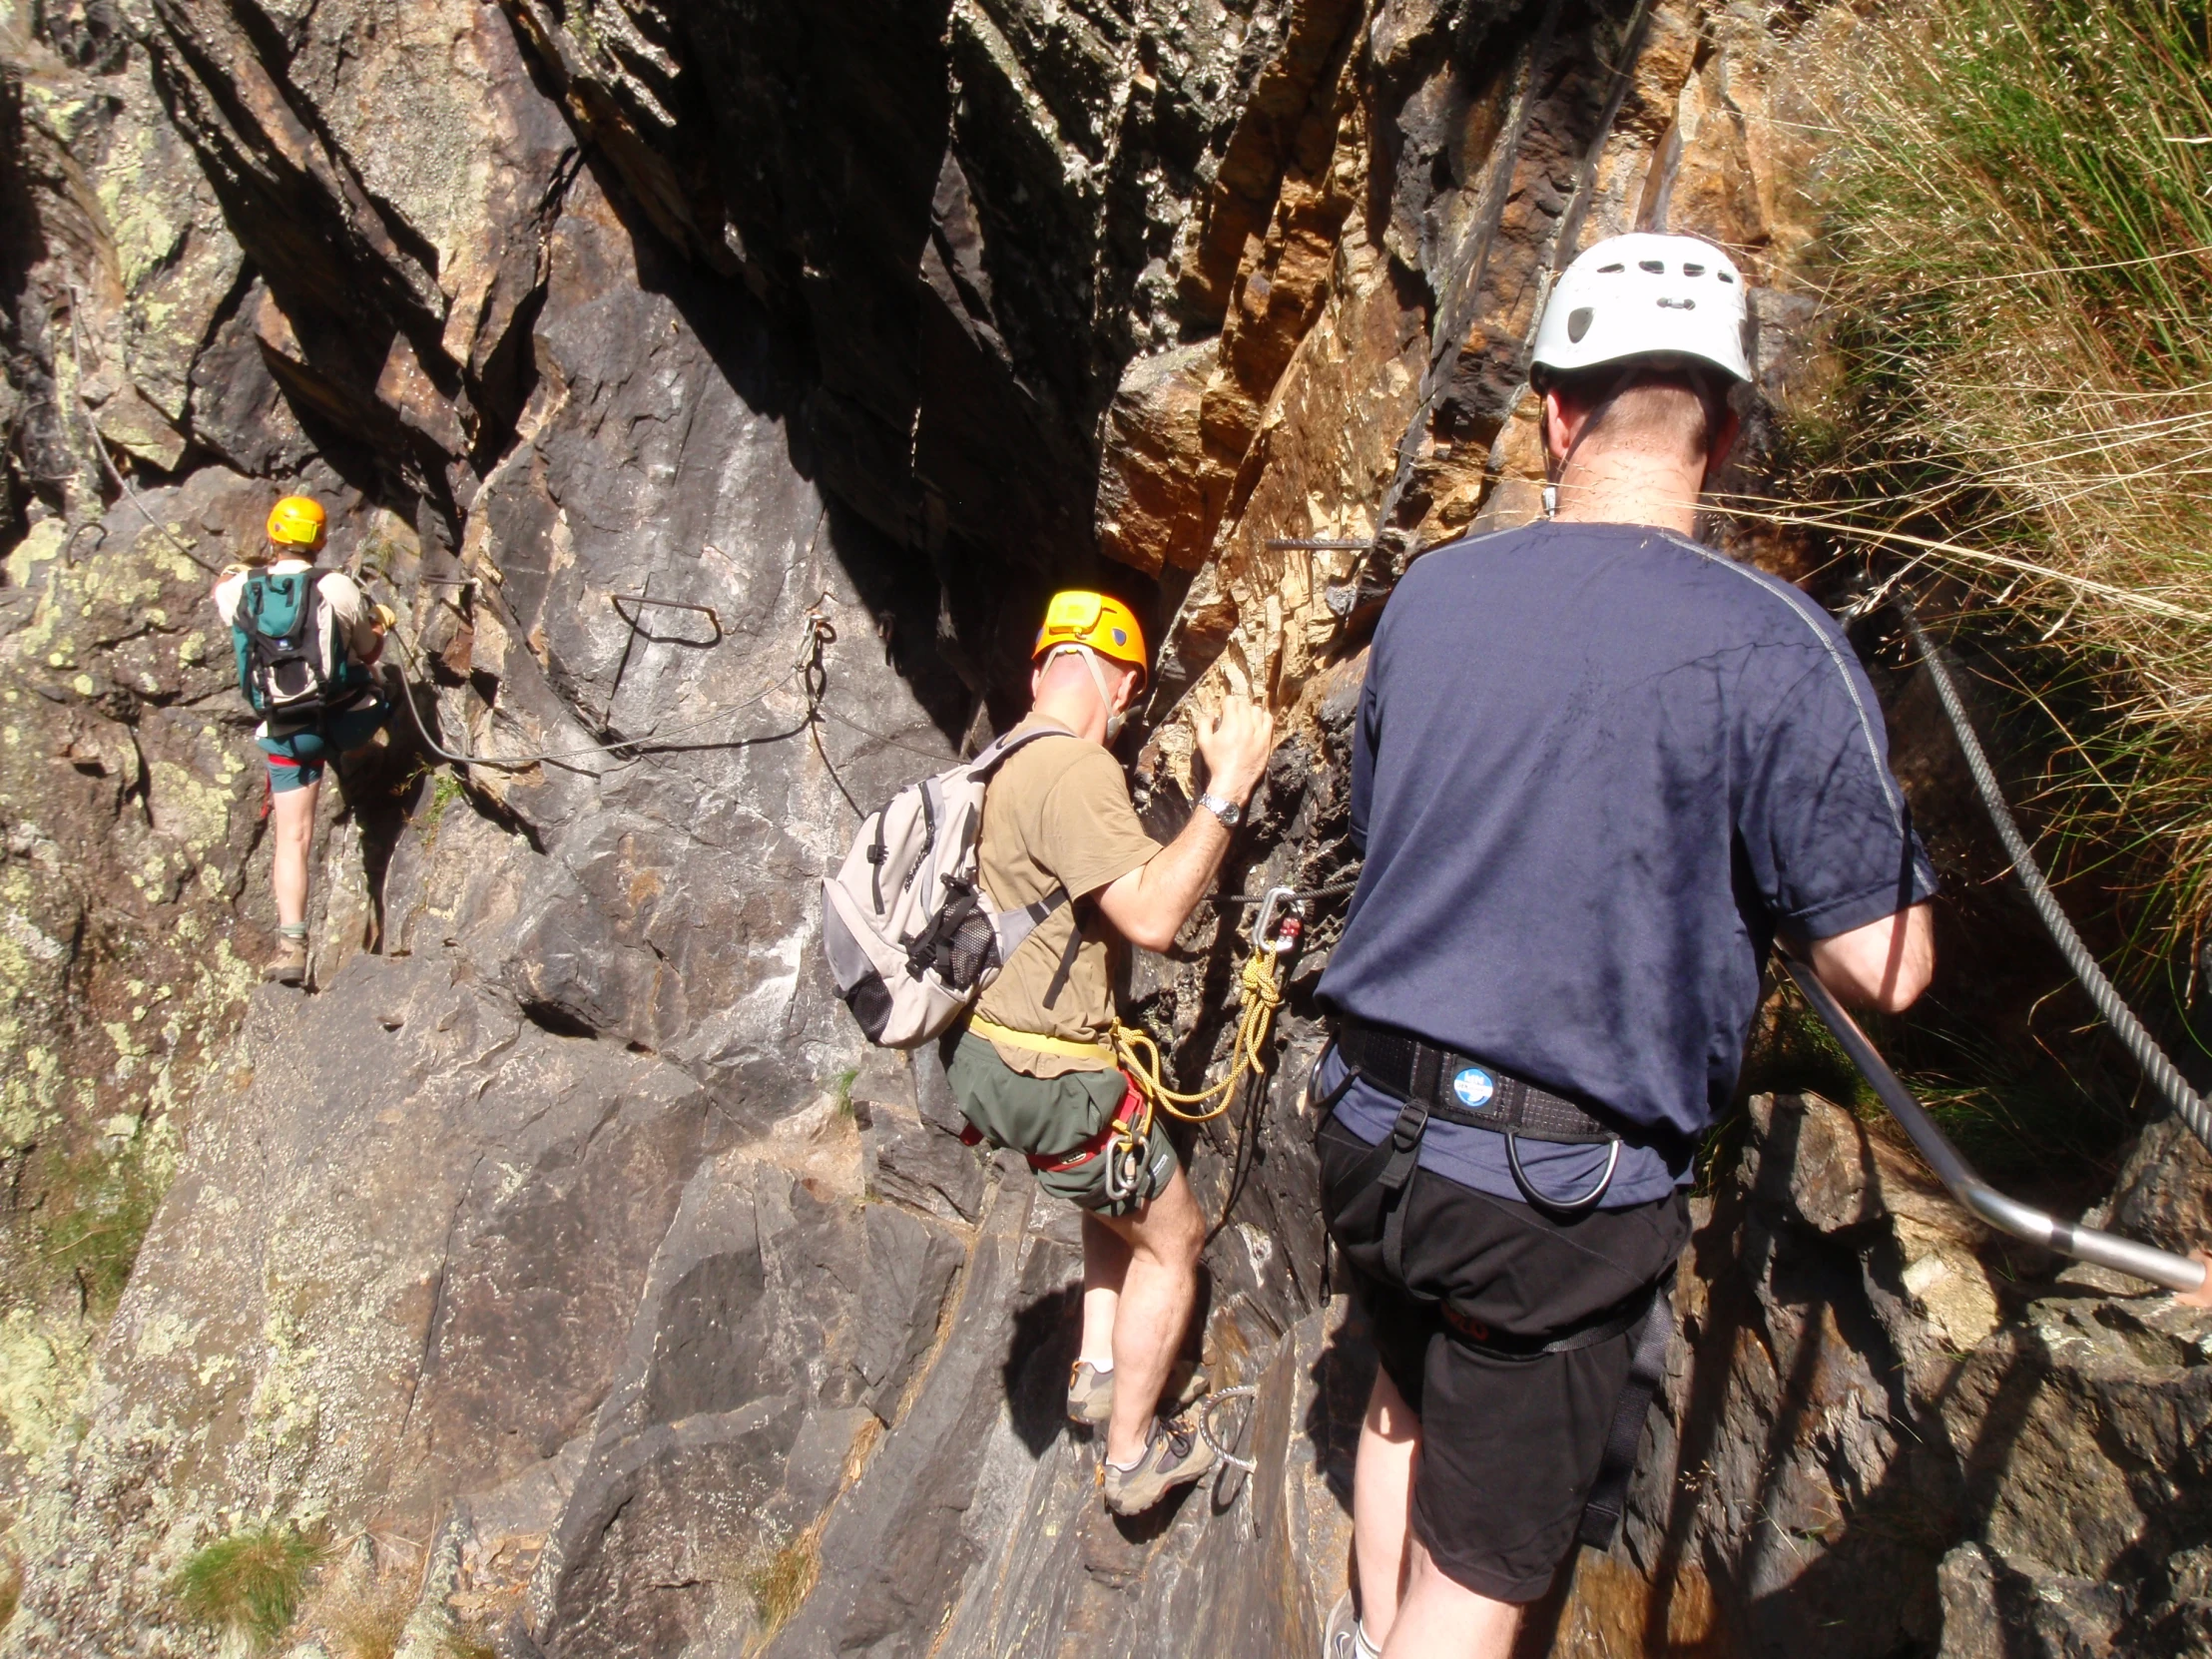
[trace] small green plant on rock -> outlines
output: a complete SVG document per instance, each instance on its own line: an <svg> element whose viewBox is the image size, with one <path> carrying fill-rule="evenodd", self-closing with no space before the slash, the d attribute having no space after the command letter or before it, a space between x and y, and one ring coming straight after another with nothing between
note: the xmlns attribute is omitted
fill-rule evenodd
<svg viewBox="0 0 2212 1659"><path fill-rule="evenodd" d="M204 1547L188 1560L173 1581L173 1593L181 1610L195 1622L245 1637L258 1649L267 1648L289 1626L299 1610L309 1574L323 1553L317 1544L290 1525L274 1523L233 1533Z"/></svg>
<svg viewBox="0 0 2212 1659"><path fill-rule="evenodd" d="M423 837L425 844L433 843L447 809L465 793L460 781L450 772L440 771L433 776L429 802L423 816Z"/></svg>

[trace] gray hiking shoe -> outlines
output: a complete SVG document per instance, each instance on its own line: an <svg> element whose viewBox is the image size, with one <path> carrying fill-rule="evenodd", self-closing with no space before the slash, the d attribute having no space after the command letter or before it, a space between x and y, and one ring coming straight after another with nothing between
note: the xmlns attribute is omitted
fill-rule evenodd
<svg viewBox="0 0 2212 1659"><path fill-rule="evenodd" d="M1125 1470L1110 1463L1102 1464L1105 1500L1109 1509L1122 1516L1133 1516L1149 1510L1175 1488L1201 1479L1217 1465L1218 1455L1195 1429L1155 1420L1150 1442L1135 1468Z"/></svg>
<svg viewBox="0 0 2212 1659"><path fill-rule="evenodd" d="M1072 1369L1067 1397L1067 1417L1075 1425L1097 1427L1105 1425L1111 1418L1114 1384L1112 1372L1101 1374L1087 1361L1078 1361Z"/></svg>
<svg viewBox="0 0 2212 1659"><path fill-rule="evenodd" d="M1354 1598L1348 1590L1337 1602L1330 1615L1323 1638L1323 1659L1362 1659L1362 1648L1358 1633L1358 1612Z"/></svg>
<svg viewBox="0 0 2212 1659"><path fill-rule="evenodd" d="M307 965L307 952L304 939L280 935L277 949L265 966L263 973L264 980L295 987L303 982Z"/></svg>
<svg viewBox="0 0 2212 1659"><path fill-rule="evenodd" d="M1102 1427L1110 1421L1114 1396L1114 1372L1098 1373L1088 1361L1078 1361L1072 1371L1067 1399L1068 1420L1079 1426ZM1207 1392L1208 1381L1193 1361L1181 1360L1171 1370L1159 1401L1162 1409L1172 1414L1186 1409Z"/></svg>

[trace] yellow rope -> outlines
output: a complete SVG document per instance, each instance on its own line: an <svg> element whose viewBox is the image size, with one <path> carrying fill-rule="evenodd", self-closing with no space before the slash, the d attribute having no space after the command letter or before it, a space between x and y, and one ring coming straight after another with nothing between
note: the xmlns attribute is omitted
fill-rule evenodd
<svg viewBox="0 0 2212 1659"><path fill-rule="evenodd" d="M1228 1074L1195 1094L1176 1091L1164 1083L1162 1058L1156 1040L1144 1030L1115 1023L1110 1034L1118 1061L1147 1099L1147 1131L1150 1107L1157 1106L1183 1121L1205 1122L1229 1110L1236 1085L1246 1073L1259 1074L1266 1071L1266 1046L1272 1019L1282 1000L1277 955L1265 948L1265 941L1258 941L1241 974L1244 1004Z"/></svg>
<svg viewBox="0 0 2212 1659"><path fill-rule="evenodd" d="M1278 954L1258 937L1241 973L1244 1001L1229 1071L1221 1080L1188 1094L1168 1087L1159 1046L1149 1032L1114 1021L1109 1033L1110 1046L1015 1030L971 1013L967 1028L973 1034L1017 1048L1075 1058L1098 1058L1116 1064L1129 1077L1144 1105L1134 1122L1115 1115L1107 1157L1141 1164L1156 1108L1184 1121L1200 1123L1222 1116L1232 1106L1235 1088L1244 1076L1266 1073L1266 1049L1273 1018L1283 999ZM1108 1192L1113 1194L1115 1177L1110 1170Z"/></svg>

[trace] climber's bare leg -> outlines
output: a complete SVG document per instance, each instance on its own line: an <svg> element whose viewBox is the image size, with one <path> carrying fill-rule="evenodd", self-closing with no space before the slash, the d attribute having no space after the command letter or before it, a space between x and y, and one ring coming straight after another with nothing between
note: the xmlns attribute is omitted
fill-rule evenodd
<svg viewBox="0 0 2212 1659"><path fill-rule="evenodd" d="M1356 1458L1354 1485L1354 1545L1363 1620L1372 1641L1385 1641L1406 1586L1412 1472L1420 1440L1419 1423L1385 1371L1379 1367L1368 1405Z"/></svg>
<svg viewBox="0 0 2212 1659"><path fill-rule="evenodd" d="M1132 1256L1131 1247L1093 1214L1084 1211L1081 1222L1084 1263L1081 1342L1077 1358L1102 1369L1112 1364L1114 1330L1121 1291Z"/></svg>
<svg viewBox="0 0 2212 1659"><path fill-rule="evenodd" d="M1390 1633L1383 1645L1383 1659L1508 1659L1522 1614L1522 1607L1482 1596L1447 1577L1434 1563L1416 1537L1409 1540L1407 1584Z"/></svg>
<svg viewBox="0 0 2212 1659"><path fill-rule="evenodd" d="M1354 1550L1358 1573L1362 1622L1370 1639L1382 1645L1385 1659L1503 1659L1509 1652L1522 1610L1515 1604L1493 1601L1461 1586L1438 1570L1410 1529L1411 1495L1420 1440L1420 1424L1385 1371L1379 1369L1369 1401L1356 1460L1354 1495Z"/></svg>
<svg viewBox="0 0 2212 1659"><path fill-rule="evenodd" d="M279 923L290 926L304 923L308 888L308 864L320 782L272 796L273 850L273 885Z"/></svg>
<svg viewBox="0 0 2212 1659"><path fill-rule="evenodd" d="M1181 1346L1196 1299L1198 1259L1204 1242L1204 1221L1180 1168L1163 1191L1139 1210L1120 1217L1101 1216L1100 1222L1126 1244L1130 1253L1114 1318L1112 1348L1115 1372L1114 1408L1108 1428L1106 1455L1110 1462L1132 1465L1147 1446L1161 1391Z"/></svg>

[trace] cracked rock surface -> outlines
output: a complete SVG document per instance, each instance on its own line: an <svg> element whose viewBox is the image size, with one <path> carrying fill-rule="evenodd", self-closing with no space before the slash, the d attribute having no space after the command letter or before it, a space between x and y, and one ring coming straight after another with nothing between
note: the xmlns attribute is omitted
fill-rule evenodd
<svg viewBox="0 0 2212 1659"><path fill-rule="evenodd" d="M1524 354L1546 281L1589 239L1634 227L1695 231L1731 245L1763 290L1746 479L1772 482L1780 404L1816 371L1788 53L1841 9L1496 0L0 0L0 1552L24 1581L0 1653L213 1658L239 1638L186 1616L175 1575L210 1542L274 1524L333 1546L279 1652L339 1659L370 1608L401 1655L943 1655L1310 1652L1346 1580L1351 1460L1374 1362L1323 1251L1303 1084L1342 896L1313 906L1264 1086L1183 1142L1211 1237L1199 1358L1216 1385L1250 1384L1215 1424L1250 1462L1130 1523L1097 1501L1095 1445L1062 1419L1081 1282L1079 1232L1014 1159L969 1150L937 1067L862 1047L821 964L816 883L866 809L1009 720L1042 596L1081 581L1127 593L1162 648L1137 798L1163 837L1188 810L1191 709L1225 689L1271 697L1284 738L1225 882L1246 893L1344 878L1348 735L1373 617L1419 548L1529 515L1540 470ZM2212 1325L2136 1288L2010 1253L1960 1219L1906 1152L1815 1094L1756 1096L1705 1192L1675 1295L1685 1323L1619 1546L1581 1565L1531 1621L1527 1652L2179 1655L2212 1643ZM262 775L206 588L285 489L330 505L329 554L399 612L393 729L324 791L306 993L257 984L274 933ZM1127 965L1124 995L1189 1086L1227 1055L1250 909L1221 905ZM2113 1224L2183 1245L2203 1230L2212 1171L2186 1136L2152 1125L2112 1197ZM1937 826L1959 787L1930 752L1923 689L1887 682L1915 808ZM1815 552L1783 531L1733 529L1730 551L1803 576Z"/></svg>

